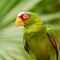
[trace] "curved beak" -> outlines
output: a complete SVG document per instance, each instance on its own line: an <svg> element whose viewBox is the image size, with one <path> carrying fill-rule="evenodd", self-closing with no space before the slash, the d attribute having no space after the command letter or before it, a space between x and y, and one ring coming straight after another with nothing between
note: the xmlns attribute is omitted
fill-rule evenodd
<svg viewBox="0 0 60 60"><path fill-rule="evenodd" d="M15 20L16 26L24 26L25 25L23 21L19 18L17 16L16 22Z"/></svg>

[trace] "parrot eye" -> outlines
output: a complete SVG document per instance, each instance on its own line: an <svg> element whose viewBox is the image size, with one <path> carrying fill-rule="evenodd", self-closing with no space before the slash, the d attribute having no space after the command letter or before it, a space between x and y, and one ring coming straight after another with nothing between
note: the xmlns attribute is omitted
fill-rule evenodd
<svg viewBox="0 0 60 60"><path fill-rule="evenodd" d="M26 19L24 18L29 18L29 15L28 14L24 14L23 18Z"/></svg>

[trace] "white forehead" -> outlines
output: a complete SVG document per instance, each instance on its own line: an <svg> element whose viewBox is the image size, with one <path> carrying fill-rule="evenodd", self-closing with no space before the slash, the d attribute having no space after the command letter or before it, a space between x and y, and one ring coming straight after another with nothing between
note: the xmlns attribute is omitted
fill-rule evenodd
<svg viewBox="0 0 60 60"><path fill-rule="evenodd" d="M21 16L19 15L24 14L24 12L20 12L17 16Z"/></svg>

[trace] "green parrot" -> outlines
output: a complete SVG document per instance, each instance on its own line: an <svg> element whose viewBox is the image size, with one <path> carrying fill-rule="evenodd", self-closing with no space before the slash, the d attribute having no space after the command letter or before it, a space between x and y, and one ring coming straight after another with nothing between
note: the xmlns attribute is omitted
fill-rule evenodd
<svg viewBox="0 0 60 60"><path fill-rule="evenodd" d="M24 35L23 39L24 49L30 54L32 59L30 60L58 60L58 49L56 40L57 40L56 36L53 30L49 27L44 24L40 19L37 14L36 14L32 12L22 12L18 14L17 18L15 24L16 22L16 26L20 26L18 25L23 26L24 26L25 30L24 28Z"/></svg>

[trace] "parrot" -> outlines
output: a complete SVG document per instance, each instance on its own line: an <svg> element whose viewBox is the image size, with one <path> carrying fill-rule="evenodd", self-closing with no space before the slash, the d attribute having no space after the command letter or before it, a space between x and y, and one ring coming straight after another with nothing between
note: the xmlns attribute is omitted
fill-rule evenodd
<svg viewBox="0 0 60 60"><path fill-rule="evenodd" d="M31 60L58 60L58 47L57 44L58 46L57 42L57 38L55 33L53 29L51 28L49 27L51 26L46 26L46 23L45 25L43 21L42 23L42 21L38 15L39 14L37 14L33 12L20 12L17 16L15 23L17 27L20 26L24 26L24 29L23 33L24 31L23 36L23 43L25 51L27 51L27 53L31 56Z"/></svg>

